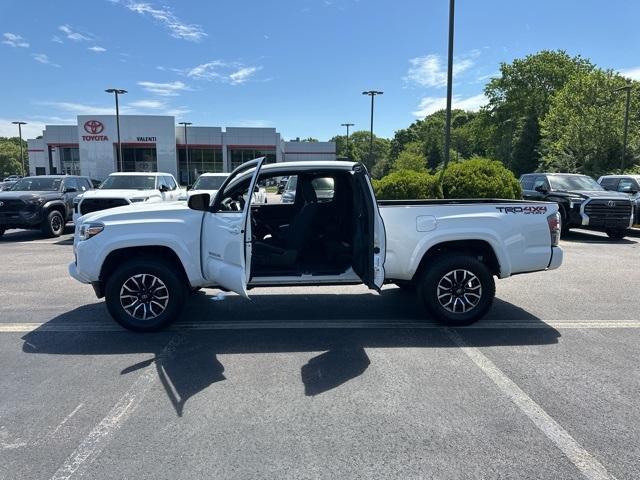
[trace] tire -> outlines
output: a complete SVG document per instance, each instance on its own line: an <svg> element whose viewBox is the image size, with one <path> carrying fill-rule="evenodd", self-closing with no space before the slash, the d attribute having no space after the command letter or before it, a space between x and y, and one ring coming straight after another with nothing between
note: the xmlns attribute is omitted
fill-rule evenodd
<svg viewBox="0 0 640 480"><path fill-rule="evenodd" d="M624 239L628 232L628 230L626 229L608 229L607 228L606 233L609 237L610 238L614 240L620 240Z"/></svg>
<svg viewBox="0 0 640 480"><path fill-rule="evenodd" d="M0 236L1 238L4 234L6 230L4 229L0 229Z"/></svg>
<svg viewBox="0 0 640 480"><path fill-rule="evenodd" d="M185 303L188 293L187 286L175 267L160 259L154 258L142 258L125 263L115 270L106 281L105 292L106 305L111 315L115 321L125 328L137 332L149 332L161 330L179 318Z"/></svg>
<svg viewBox="0 0 640 480"><path fill-rule="evenodd" d="M438 256L431 261L428 269L423 275L418 287L418 293L427 311L439 321L445 325L456 326L468 325L482 318L490 308L495 296L495 284L493 276L487 266L474 257L462 255ZM459 288L455 289L454 280L459 283ZM452 292L450 296L445 296L449 291L450 284ZM439 290L441 299L437 299Z"/></svg>
<svg viewBox="0 0 640 480"><path fill-rule="evenodd" d="M560 222L561 234L561 238L564 237L569 233L570 229L567 217L565 208L561 205L559 210L560 214Z"/></svg>
<svg viewBox="0 0 640 480"><path fill-rule="evenodd" d="M41 227L42 232L44 236L49 238L54 237L59 237L64 231L65 225L65 221L63 215L57 210L51 210L47 215Z"/></svg>

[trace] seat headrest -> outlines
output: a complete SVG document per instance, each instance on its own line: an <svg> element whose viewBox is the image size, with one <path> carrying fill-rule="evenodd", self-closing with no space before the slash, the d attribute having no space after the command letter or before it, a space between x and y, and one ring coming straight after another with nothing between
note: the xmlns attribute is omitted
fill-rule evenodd
<svg viewBox="0 0 640 480"><path fill-rule="evenodd" d="M304 179L301 184L302 190L302 194L305 201L311 203L317 203L317 196L315 190L312 185L310 179Z"/></svg>

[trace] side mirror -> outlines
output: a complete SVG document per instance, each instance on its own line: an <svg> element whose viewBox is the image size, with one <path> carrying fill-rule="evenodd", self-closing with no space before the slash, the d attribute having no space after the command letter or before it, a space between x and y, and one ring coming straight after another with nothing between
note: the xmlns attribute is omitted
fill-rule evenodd
<svg viewBox="0 0 640 480"><path fill-rule="evenodd" d="M210 195L207 193L203 193L197 194L191 196L188 200L188 204L189 208L194 210L201 211L209 211L210 201Z"/></svg>
<svg viewBox="0 0 640 480"><path fill-rule="evenodd" d="M66 189L65 187L64 193L74 193L78 191L77 188L71 187L67 187Z"/></svg>
<svg viewBox="0 0 640 480"><path fill-rule="evenodd" d="M166 185L162 185L159 187L159 191L162 192L167 192L169 189Z"/></svg>
<svg viewBox="0 0 640 480"><path fill-rule="evenodd" d="M630 185L625 187L622 190L623 193L632 194L632 195L638 193L638 191L631 186Z"/></svg>
<svg viewBox="0 0 640 480"><path fill-rule="evenodd" d="M259 193L260 189L260 188L257 184L254 188L254 192L257 193Z"/></svg>
<svg viewBox="0 0 640 480"><path fill-rule="evenodd" d="M535 191L545 194L549 192L548 191L544 186L540 185L539 185L535 187Z"/></svg>

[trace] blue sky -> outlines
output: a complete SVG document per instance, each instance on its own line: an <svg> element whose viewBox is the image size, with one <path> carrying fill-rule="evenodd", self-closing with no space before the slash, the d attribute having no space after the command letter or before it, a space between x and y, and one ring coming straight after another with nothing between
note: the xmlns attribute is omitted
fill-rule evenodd
<svg viewBox="0 0 640 480"><path fill-rule="evenodd" d="M27 136L32 136L45 124L74 123L76 114L113 113L113 98L102 91L113 86L130 91L122 100L123 113L171 114L200 126L274 126L287 138L314 136L323 140L343 131L339 124L352 121L358 129L369 129L369 100L360 93L371 88L386 92L376 100L375 133L386 136L444 105L448 0L328 0L234 1L156 0L30 1L3 0L0 4L0 57L3 68L0 82L0 135L15 135L11 120L28 120ZM455 105L475 110L483 103L483 83L498 70L499 63L543 49L565 49L572 54L580 53L602 67L613 68L640 80L640 28L640 2L633 0L547 0L525 1L503 0L458 0L456 20L456 75L454 85Z"/></svg>

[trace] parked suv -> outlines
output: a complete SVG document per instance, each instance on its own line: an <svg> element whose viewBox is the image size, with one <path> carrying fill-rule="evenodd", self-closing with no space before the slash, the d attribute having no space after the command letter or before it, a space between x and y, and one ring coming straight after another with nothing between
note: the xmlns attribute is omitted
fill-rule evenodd
<svg viewBox="0 0 640 480"><path fill-rule="evenodd" d="M640 227L640 175L606 175L599 178L598 183L604 188L609 191L616 191L626 194L631 198L635 205L634 210L634 226Z"/></svg>
<svg viewBox="0 0 640 480"><path fill-rule="evenodd" d="M7 191L0 192L0 237L9 229L41 229L44 235L48 237L56 237L62 234L66 223L72 219L73 209L73 201L76 196L92 189L91 181L85 177L60 175L26 177L19 180Z"/></svg>
<svg viewBox="0 0 640 480"><path fill-rule="evenodd" d="M626 194L607 191L589 176L577 174L552 173L523 174L520 179L523 191L523 198L531 200L539 200L552 201L558 203L560 208L562 230L565 234L571 227L579 227L606 232L609 237L615 239L623 239L632 223L632 203Z"/></svg>

